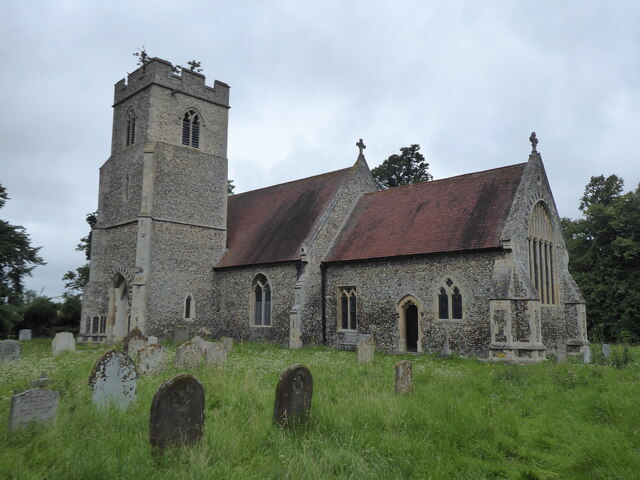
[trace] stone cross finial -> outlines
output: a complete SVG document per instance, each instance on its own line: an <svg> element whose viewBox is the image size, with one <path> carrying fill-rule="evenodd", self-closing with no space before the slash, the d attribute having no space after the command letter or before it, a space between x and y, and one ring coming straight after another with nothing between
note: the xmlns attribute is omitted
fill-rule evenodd
<svg viewBox="0 0 640 480"><path fill-rule="evenodd" d="M359 142L356 143L356 145L359 149L359 154L360 156L363 155L363 150L366 149L366 145L364 144L362 139L359 139Z"/></svg>
<svg viewBox="0 0 640 480"><path fill-rule="evenodd" d="M535 132L532 132L529 138L530 143L531 141L532 149L532 153L537 153L537 151L536 147L538 143L538 140Z"/></svg>

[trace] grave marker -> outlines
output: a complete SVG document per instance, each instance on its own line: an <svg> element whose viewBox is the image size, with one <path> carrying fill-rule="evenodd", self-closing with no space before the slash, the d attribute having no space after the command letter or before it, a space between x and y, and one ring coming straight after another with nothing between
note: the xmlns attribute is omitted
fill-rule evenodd
<svg viewBox="0 0 640 480"><path fill-rule="evenodd" d="M221 340L227 353L231 351L233 348L233 338L229 337L222 337Z"/></svg>
<svg viewBox="0 0 640 480"><path fill-rule="evenodd" d="M400 361L395 364L395 392L398 394L405 394L409 393L413 390L412 375L412 363L408 361Z"/></svg>
<svg viewBox="0 0 640 480"><path fill-rule="evenodd" d="M357 344L357 359L358 363L365 364L369 364L373 362L375 349L375 345L373 337L361 339Z"/></svg>
<svg viewBox="0 0 640 480"><path fill-rule="evenodd" d="M40 423L49 421L54 419L58 408L60 394L56 391L39 388L34 388L12 396L9 419L9 430L13 431L18 428L25 426L33 422Z"/></svg>
<svg viewBox="0 0 640 480"><path fill-rule="evenodd" d="M12 340L4 340L0 342L0 363L18 360L20 359L22 346L18 341Z"/></svg>
<svg viewBox="0 0 640 480"><path fill-rule="evenodd" d="M150 344L138 351L137 365L139 373L147 375L157 373L164 370L168 362L167 352L165 348L157 344Z"/></svg>
<svg viewBox="0 0 640 480"><path fill-rule="evenodd" d="M178 343L182 343L188 340L189 338L189 327L185 325L179 325L174 328L173 340Z"/></svg>
<svg viewBox="0 0 640 480"><path fill-rule="evenodd" d="M222 343L218 342L206 342L204 354L205 358L205 362L207 366L224 364L226 360L227 351Z"/></svg>
<svg viewBox="0 0 640 480"><path fill-rule="evenodd" d="M18 339L22 341L25 340L31 340L32 338L32 330L28 329L23 329L19 330L19 335Z"/></svg>
<svg viewBox="0 0 640 480"><path fill-rule="evenodd" d="M55 336L52 342L52 354L56 355L64 351L75 351L76 348L74 336L71 332L58 332Z"/></svg>
<svg viewBox="0 0 640 480"><path fill-rule="evenodd" d="M602 344L602 355L605 359L609 359L611 356L611 349L610 344Z"/></svg>
<svg viewBox="0 0 640 480"><path fill-rule="evenodd" d="M38 379L30 381L30 385L33 387L44 387L50 384L51 383L51 379L47 378L47 374L46 371L41 371L40 376Z"/></svg>
<svg viewBox="0 0 640 480"><path fill-rule="evenodd" d="M287 427L303 423L307 421L310 414L313 390L313 380L310 371L303 365L298 364L289 367L283 371L277 384L273 415L273 422L281 425Z"/></svg>
<svg viewBox="0 0 640 480"><path fill-rule="evenodd" d="M132 338L128 344L128 355L132 360L137 361L139 351L147 346L147 341L142 339L136 338Z"/></svg>
<svg viewBox="0 0 640 480"><path fill-rule="evenodd" d="M147 338L145 337L140 329L136 327L130 331L122 338L123 351L128 352L130 342L134 339L142 340L146 343ZM134 358L136 357L131 357Z"/></svg>
<svg viewBox="0 0 640 480"><path fill-rule="evenodd" d="M174 362L176 367L181 368L197 368L200 364L204 356L200 346L190 341L188 341L180 345L176 350L175 358Z"/></svg>
<svg viewBox="0 0 640 480"><path fill-rule="evenodd" d="M163 449L169 445L189 445L195 443L203 436L204 426L204 417L205 395L203 387L199 381L193 376L188 374L180 374L170 378L159 387L153 398L150 411L150 442L152 446Z"/></svg>
<svg viewBox="0 0 640 480"><path fill-rule="evenodd" d="M149 336L147 340L147 343L150 344L158 344L158 337L156 336Z"/></svg>
<svg viewBox="0 0 640 480"><path fill-rule="evenodd" d="M92 400L99 410L105 408L111 403L121 410L126 410L130 404L136 400L137 381L138 377L134 363L128 355L122 351L116 350L110 350L100 357L95 363L91 374L89 378L89 383L93 390Z"/></svg>

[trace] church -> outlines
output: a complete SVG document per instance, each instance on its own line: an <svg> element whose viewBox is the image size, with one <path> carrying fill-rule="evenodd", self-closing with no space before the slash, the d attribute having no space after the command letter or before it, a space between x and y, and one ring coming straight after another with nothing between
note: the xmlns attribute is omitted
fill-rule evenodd
<svg viewBox="0 0 640 480"><path fill-rule="evenodd" d="M455 353L491 361L540 362L549 354L578 355L588 348L585 301L568 269L568 255L557 210L533 133L527 161L508 166L379 191L365 159L362 140L355 161L346 161L343 169L230 196L227 191L227 148L229 85L216 80L211 87L202 74L183 68L178 74L171 63L155 57L115 85L111 154L100 170L97 222L92 225L90 275L84 293L79 340L115 343L137 326L146 334L170 339L177 328L211 338L228 336L240 341L266 341L296 349L309 344L351 348L362 338L371 338L380 351Z"/></svg>

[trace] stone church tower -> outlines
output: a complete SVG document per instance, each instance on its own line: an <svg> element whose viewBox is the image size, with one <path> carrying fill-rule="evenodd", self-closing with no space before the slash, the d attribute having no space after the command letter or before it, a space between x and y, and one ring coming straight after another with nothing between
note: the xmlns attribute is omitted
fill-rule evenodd
<svg viewBox="0 0 640 480"><path fill-rule="evenodd" d="M212 312L213 266L224 251L226 242L227 182L227 146L229 86L216 80L213 87L207 86L203 75L185 69L176 75L170 62L155 58L115 85L111 157L101 166L97 222L92 230L90 279L85 288L80 339L118 341L132 328L138 327L148 334L162 334L187 321L196 323Z"/></svg>

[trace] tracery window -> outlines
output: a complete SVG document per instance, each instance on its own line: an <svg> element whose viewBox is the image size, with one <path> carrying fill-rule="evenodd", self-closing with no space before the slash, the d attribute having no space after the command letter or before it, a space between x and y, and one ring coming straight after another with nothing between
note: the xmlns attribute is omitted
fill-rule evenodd
<svg viewBox="0 0 640 480"><path fill-rule="evenodd" d="M356 286L346 286L344 287L338 287L338 325L341 330L357 330L357 301Z"/></svg>
<svg viewBox="0 0 640 480"><path fill-rule="evenodd" d="M183 117L182 138L182 144L196 148L200 148L199 147L200 119L198 113L194 110L188 110Z"/></svg>
<svg viewBox="0 0 640 480"><path fill-rule="evenodd" d="M253 323L254 326L271 326L271 288L268 280L264 275L260 274L254 278L252 289L252 301Z"/></svg>
<svg viewBox="0 0 640 480"><path fill-rule="evenodd" d="M450 278L447 278L443 285L440 288L437 295L438 314L438 318L442 320L463 320L463 297L459 289Z"/></svg>
<svg viewBox="0 0 640 480"><path fill-rule="evenodd" d="M556 304L558 299L556 274L555 251L553 228L549 214L543 202L538 202L533 208L529 220L528 230L529 254L529 274L540 296L540 299L543 304Z"/></svg>
<svg viewBox="0 0 640 480"><path fill-rule="evenodd" d="M135 141L135 126L136 120L135 113L132 108L127 112L126 129L126 146L134 145Z"/></svg>

